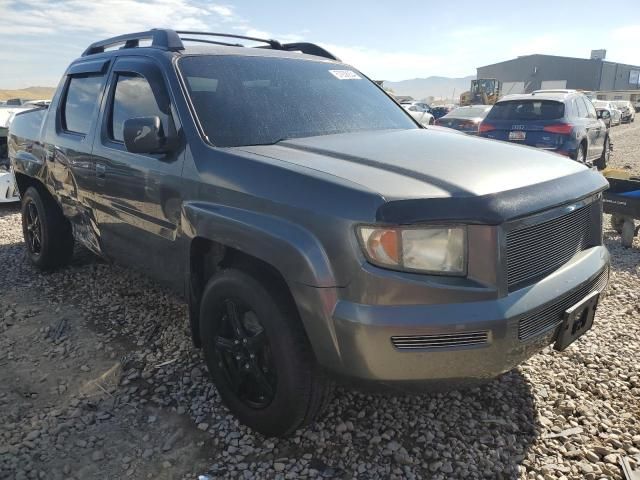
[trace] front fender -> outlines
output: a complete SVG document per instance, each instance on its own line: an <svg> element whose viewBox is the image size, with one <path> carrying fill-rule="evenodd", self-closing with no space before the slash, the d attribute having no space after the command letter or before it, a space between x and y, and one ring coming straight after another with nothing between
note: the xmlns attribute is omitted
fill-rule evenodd
<svg viewBox="0 0 640 480"><path fill-rule="evenodd" d="M203 202L184 203L182 224L185 234L190 238L201 237L215 241L253 256L275 267L289 283L295 282L314 287L336 287L336 281L328 258L318 239L307 230L297 225L280 218L258 212Z"/></svg>
<svg viewBox="0 0 640 480"><path fill-rule="evenodd" d="M284 219L258 212L204 202L193 202L183 204L182 217L183 232L191 239L198 237L205 238L235 249L259 259L275 268L282 275L290 290L317 359L321 365L336 368L341 364L339 347L332 319L333 311L337 302L339 286L336 281L330 262L319 240L309 231Z"/></svg>

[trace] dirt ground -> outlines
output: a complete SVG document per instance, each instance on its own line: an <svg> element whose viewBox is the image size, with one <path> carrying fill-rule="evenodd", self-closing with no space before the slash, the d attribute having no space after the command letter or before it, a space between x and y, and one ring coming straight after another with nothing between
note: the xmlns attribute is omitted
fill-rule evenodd
<svg viewBox="0 0 640 480"><path fill-rule="evenodd" d="M613 255L612 295L606 298L593 331L562 355L549 349L487 386L464 392L392 398L340 389L324 420L286 440L266 439L242 426L225 409L208 379L200 352L190 343L186 308L180 299L139 274L106 263L79 249L71 266L49 275L37 272L25 259L17 206L0 206L0 479L195 479L206 472L212 478L529 478L538 480L580 478L622 478L617 458L640 453L640 387L638 359L640 355L640 243L628 251L619 246L619 237L608 228L604 238ZM640 172L640 122L615 128L612 164Z"/></svg>

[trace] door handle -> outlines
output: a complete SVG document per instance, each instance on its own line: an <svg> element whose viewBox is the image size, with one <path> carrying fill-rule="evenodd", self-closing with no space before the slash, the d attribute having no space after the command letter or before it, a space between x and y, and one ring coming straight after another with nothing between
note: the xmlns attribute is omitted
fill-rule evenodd
<svg viewBox="0 0 640 480"><path fill-rule="evenodd" d="M106 167L104 164L96 163L96 168L95 166L96 172L96 174L97 178L104 179L106 175Z"/></svg>

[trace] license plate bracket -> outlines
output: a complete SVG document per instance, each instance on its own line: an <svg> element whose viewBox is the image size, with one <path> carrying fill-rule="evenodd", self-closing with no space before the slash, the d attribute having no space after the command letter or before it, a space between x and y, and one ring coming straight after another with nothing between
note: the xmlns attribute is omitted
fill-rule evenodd
<svg viewBox="0 0 640 480"><path fill-rule="evenodd" d="M522 141L526 139L526 132L524 131L510 131L509 134L509 140Z"/></svg>
<svg viewBox="0 0 640 480"><path fill-rule="evenodd" d="M563 321L554 346L555 350L561 351L565 349L578 338L591 329L599 299L600 292L595 291L565 311Z"/></svg>

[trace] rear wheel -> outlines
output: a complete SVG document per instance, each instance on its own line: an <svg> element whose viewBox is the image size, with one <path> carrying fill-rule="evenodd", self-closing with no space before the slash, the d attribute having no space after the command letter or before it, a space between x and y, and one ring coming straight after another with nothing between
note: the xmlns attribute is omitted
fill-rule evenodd
<svg viewBox="0 0 640 480"><path fill-rule="evenodd" d="M600 170L604 170L607 166L610 158L610 141L609 137L606 137L604 143L603 150L601 156L595 163L596 167Z"/></svg>
<svg viewBox="0 0 640 480"><path fill-rule="evenodd" d="M288 436L298 428L313 421L319 414L329 399L332 385L318 367L296 311L288 297L243 271L228 268L213 276L203 294L200 313L200 328L206 364L223 401L229 409L242 423L267 436Z"/></svg>
<svg viewBox="0 0 640 480"><path fill-rule="evenodd" d="M54 269L68 264L73 254L74 242L71 225L53 199L47 193L43 193L34 187L28 187L22 199L22 219L23 233L29 259L34 265L43 270Z"/></svg>
<svg viewBox="0 0 640 480"><path fill-rule="evenodd" d="M613 230L615 230L618 234L622 234L622 229L625 221L624 217L621 216L617 214L612 214L611 217L610 223Z"/></svg>

